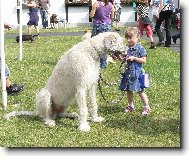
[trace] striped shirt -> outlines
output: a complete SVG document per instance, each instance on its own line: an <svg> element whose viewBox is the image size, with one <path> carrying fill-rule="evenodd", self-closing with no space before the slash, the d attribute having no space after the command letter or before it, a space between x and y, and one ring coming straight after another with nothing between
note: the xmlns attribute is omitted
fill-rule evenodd
<svg viewBox="0 0 189 156"><path fill-rule="evenodd" d="M146 6L139 3L137 7L137 10L139 14L140 19L142 17L147 17L145 16L149 17L149 6Z"/></svg>

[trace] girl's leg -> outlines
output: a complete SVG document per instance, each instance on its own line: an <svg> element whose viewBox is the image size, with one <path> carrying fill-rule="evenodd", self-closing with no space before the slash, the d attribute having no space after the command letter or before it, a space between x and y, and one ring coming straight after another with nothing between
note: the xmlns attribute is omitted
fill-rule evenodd
<svg viewBox="0 0 189 156"><path fill-rule="evenodd" d="M142 113L143 115L147 115L150 114L151 110L149 104L148 98L145 92L144 91L140 91L142 92L139 92L139 95L141 99L144 104L144 109Z"/></svg>
<svg viewBox="0 0 189 156"><path fill-rule="evenodd" d="M124 110L126 112L130 112L134 111L134 107L133 98L133 92L129 91L127 91L128 105Z"/></svg>
<svg viewBox="0 0 189 156"><path fill-rule="evenodd" d="M133 104L133 93L131 91L127 91L128 104L131 105Z"/></svg>
<svg viewBox="0 0 189 156"><path fill-rule="evenodd" d="M141 99L144 104L144 106L150 106L148 104L148 100L147 96L144 91L141 91L140 93L139 91L139 95Z"/></svg>
<svg viewBox="0 0 189 156"><path fill-rule="evenodd" d="M36 30L38 36L39 38L39 27L38 26L34 26Z"/></svg>
<svg viewBox="0 0 189 156"><path fill-rule="evenodd" d="M31 25L28 25L28 34L31 35Z"/></svg>

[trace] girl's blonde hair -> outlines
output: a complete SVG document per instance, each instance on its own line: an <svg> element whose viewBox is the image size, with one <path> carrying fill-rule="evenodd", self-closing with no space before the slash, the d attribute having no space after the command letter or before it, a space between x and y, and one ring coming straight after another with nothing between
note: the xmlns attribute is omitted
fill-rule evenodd
<svg viewBox="0 0 189 156"><path fill-rule="evenodd" d="M138 28L136 27L128 27L125 32L125 38L134 36L138 38L140 38L140 34Z"/></svg>

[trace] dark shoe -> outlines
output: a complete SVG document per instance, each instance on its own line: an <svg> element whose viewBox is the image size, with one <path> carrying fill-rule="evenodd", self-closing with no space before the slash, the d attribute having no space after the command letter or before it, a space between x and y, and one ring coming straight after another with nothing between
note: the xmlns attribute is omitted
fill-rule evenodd
<svg viewBox="0 0 189 156"><path fill-rule="evenodd" d="M13 84L11 85L7 88L7 94L10 95L16 94L20 92L24 89L24 86L22 85Z"/></svg>
<svg viewBox="0 0 189 156"><path fill-rule="evenodd" d="M154 45L150 45L152 46L148 49L156 49L156 46Z"/></svg>
<svg viewBox="0 0 189 156"><path fill-rule="evenodd" d="M171 38L170 36L170 41L168 42L169 41L165 41L165 47L170 47L171 43Z"/></svg>
<svg viewBox="0 0 189 156"><path fill-rule="evenodd" d="M177 38L172 36L173 41L176 45L176 42Z"/></svg>
<svg viewBox="0 0 189 156"><path fill-rule="evenodd" d="M160 46L164 45L164 42L158 42L156 46Z"/></svg>

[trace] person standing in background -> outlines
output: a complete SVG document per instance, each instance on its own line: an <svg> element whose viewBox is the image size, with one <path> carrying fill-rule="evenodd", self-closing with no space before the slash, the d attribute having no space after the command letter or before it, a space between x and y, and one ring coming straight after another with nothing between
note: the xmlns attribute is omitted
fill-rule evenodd
<svg viewBox="0 0 189 156"><path fill-rule="evenodd" d="M40 13L42 21L42 24L44 29L48 28L49 22L48 22L49 8L51 7L50 0L39 0Z"/></svg>
<svg viewBox="0 0 189 156"><path fill-rule="evenodd" d="M151 26L151 22L149 16L149 5L148 0L140 0L139 2L138 0L136 7L137 5L137 14L139 15L138 24L140 32L141 38L143 35L143 31L145 28L147 36L150 38L151 44L150 49L156 49L156 47L154 43L153 35L153 31Z"/></svg>
<svg viewBox="0 0 189 156"><path fill-rule="evenodd" d="M160 8L159 19L157 20L155 28L158 36L159 37L159 41L158 45L161 46L161 45L165 45L165 47L170 47L171 43L171 33L170 31L171 27L171 23L172 15L175 10L173 0L160 0ZM165 28L166 36L166 40L164 43L164 37L162 32L160 28L162 23L165 19Z"/></svg>
<svg viewBox="0 0 189 156"><path fill-rule="evenodd" d="M100 33L107 32L111 31L112 23L114 17L114 13L115 11L114 6L110 0L98 0L93 4L92 9L89 16L91 17L89 18L93 18L93 24L92 37L99 34ZM100 60L100 62L101 68L106 68L107 64L107 55L103 55Z"/></svg>
<svg viewBox="0 0 189 156"><path fill-rule="evenodd" d="M122 9L121 5L121 1L119 0L114 0L113 3L115 7L115 12L114 21L116 22L116 26L115 30L118 31L120 31L119 28L118 24L120 20L121 12L121 7Z"/></svg>

